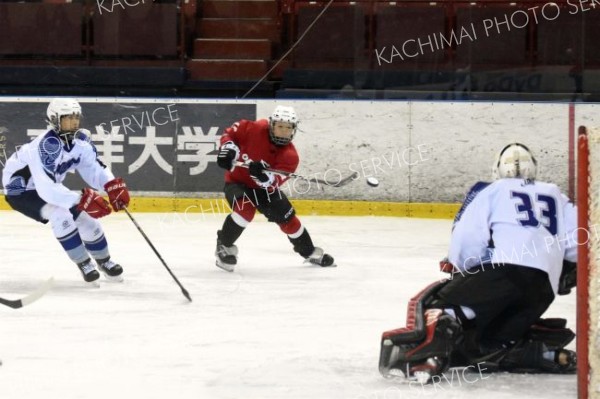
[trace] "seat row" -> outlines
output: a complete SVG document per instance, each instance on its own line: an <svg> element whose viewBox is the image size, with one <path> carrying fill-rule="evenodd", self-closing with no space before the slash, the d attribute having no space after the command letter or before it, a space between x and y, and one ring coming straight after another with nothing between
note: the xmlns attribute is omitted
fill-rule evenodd
<svg viewBox="0 0 600 399"><path fill-rule="evenodd" d="M436 1L432 2L410 1L335 1L323 14L299 43L293 53L293 66L297 68L341 68L359 69L388 68L399 69L427 65L439 68L468 66L482 69L486 68L553 65L600 66L600 7L591 8L588 3L572 1L541 2L535 1ZM326 1L288 1L287 8L289 29L293 34L291 42L297 41L324 9Z"/></svg>
<svg viewBox="0 0 600 399"><path fill-rule="evenodd" d="M111 0L93 2L56 4L40 3L0 3L0 57L47 57L72 58L127 56L178 57L181 53L179 29L180 19L176 4L157 4L150 2L118 1L119 6Z"/></svg>

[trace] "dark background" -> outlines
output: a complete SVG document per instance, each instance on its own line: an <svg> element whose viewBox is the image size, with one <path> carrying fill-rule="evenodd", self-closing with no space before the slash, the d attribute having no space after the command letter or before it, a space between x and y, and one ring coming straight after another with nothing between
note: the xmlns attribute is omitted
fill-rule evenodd
<svg viewBox="0 0 600 399"><path fill-rule="evenodd" d="M90 130L101 160L107 163L106 150L102 149L107 143L100 139L102 135L96 127L101 125L108 134L113 120L113 126L121 126L118 132L123 141L112 140L112 145L122 145L122 151L113 150L113 155L123 155L124 162L112 162L111 169L115 175L123 177L132 191L172 192L220 192L223 185L223 172L216 164L216 143L224 129L240 119L256 120L256 104L199 104L161 103L143 104L124 101L117 103L81 103L83 111L82 127ZM0 102L0 131L7 140L0 142L6 145L6 156L9 157L15 151L15 147L29 141L27 129L41 129L45 131L45 116L48 103L42 102ZM130 174L129 167L142 155L145 145L131 143L131 138L147 137L148 127L156 129L156 137L172 139L172 144L157 144L159 154L173 169L172 175L162 169L151 156L139 169ZM81 188L83 183L77 178L69 176L66 184L72 188ZM139 123L133 122L123 135L122 118L132 118L133 115ZM201 162L207 165L205 170L198 174L193 174L192 169ZM197 155L199 160L189 161L177 160L180 155ZM191 132L195 129L198 134L191 136L184 136L184 128ZM0 150L0 161L4 162L3 155ZM156 111L153 119L152 112L162 107L163 109ZM118 136L107 134L112 139ZM178 149L178 136L180 144Z"/></svg>

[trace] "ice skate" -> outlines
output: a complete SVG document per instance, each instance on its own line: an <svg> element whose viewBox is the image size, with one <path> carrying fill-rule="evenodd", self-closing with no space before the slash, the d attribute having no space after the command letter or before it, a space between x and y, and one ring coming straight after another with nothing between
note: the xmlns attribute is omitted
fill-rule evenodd
<svg viewBox="0 0 600 399"><path fill-rule="evenodd" d="M563 349L556 351L555 358L555 362L558 366L559 372L562 373L568 373L566 374L576 373L577 369L577 357L576 352L570 350Z"/></svg>
<svg viewBox="0 0 600 399"><path fill-rule="evenodd" d="M313 253L306 258L306 263L317 265L323 267L338 267L334 262L334 258L328 254L324 253L323 249L319 248L320 247L315 247Z"/></svg>
<svg viewBox="0 0 600 399"><path fill-rule="evenodd" d="M122 278L123 271L122 267L118 264L108 258L106 259L97 261L100 269L106 278L111 281L119 282L123 281L123 276Z"/></svg>
<svg viewBox="0 0 600 399"><path fill-rule="evenodd" d="M518 344L509 350L505 357L499 362L500 370L516 373L540 373L563 374L569 374L576 373L577 367L577 357L575 352L563 348L552 351L548 350L548 348L543 342L527 341ZM545 357L547 353L552 359Z"/></svg>
<svg viewBox="0 0 600 399"><path fill-rule="evenodd" d="M229 272L233 272L237 263L237 259L238 249L235 245L228 247L222 244L220 240L217 240L217 244L215 253L216 259L216 266L224 270Z"/></svg>
<svg viewBox="0 0 600 399"><path fill-rule="evenodd" d="M79 268L86 283L93 283L96 285L95 281L99 279L100 275L91 259L86 260L77 264L78 268Z"/></svg>

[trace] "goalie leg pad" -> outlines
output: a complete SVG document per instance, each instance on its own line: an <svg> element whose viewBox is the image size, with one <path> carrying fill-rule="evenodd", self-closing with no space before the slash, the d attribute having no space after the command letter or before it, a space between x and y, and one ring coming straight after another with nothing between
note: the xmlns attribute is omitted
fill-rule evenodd
<svg viewBox="0 0 600 399"><path fill-rule="evenodd" d="M575 337L575 333L570 329L566 327L566 320L559 318L548 318L546 319L540 319L533 325L531 327L527 334L527 338L536 341L541 341L547 346L549 350L558 350L562 349L570 343Z"/></svg>
<svg viewBox="0 0 600 399"><path fill-rule="evenodd" d="M526 340L519 343L510 349L499 365L501 370L517 373L558 373L562 374L575 372L577 362L575 353L572 351L561 349L554 351L554 355L552 360L547 359L544 355L546 353L552 353L544 343L539 341Z"/></svg>
<svg viewBox="0 0 600 399"><path fill-rule="evenodd" d="M566 327L566 319L553 318L551 319L540 319L532 326L523 340L509 350L500 363L500 368L507 371L515 372L544 373L571 373L576 371L577 360L576 353L572 351L564 349L575 337L574 332ZM554 360L549 360L543 357L544 353L550 353L554 351Z"/></svg>
<svg viewBox="0 0 600 399"><path fill-rule="evenodd" d="M418 378L420 374L428 376L426 382L431 376L440 374L448 369L450 362L450 356L462 338L462 330L460 325L454 317L444 314L441 309L425 309L435 298L435 293L445 284L437 282L432 284L411 299L408 306L407 319L407 327L384 332L382 338L379 367L381 374L385 377L392 377L397 375L401 372L407 378Z"/></svg>

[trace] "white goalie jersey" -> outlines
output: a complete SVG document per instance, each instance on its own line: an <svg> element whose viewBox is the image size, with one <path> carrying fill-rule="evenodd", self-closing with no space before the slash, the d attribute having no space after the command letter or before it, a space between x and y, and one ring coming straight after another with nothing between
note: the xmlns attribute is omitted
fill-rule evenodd
<svg viewBox="0 0 600 399"><path fill-rule="evenodd" d="M114 175L98 160L95 148L86 135L79 132L70 146L66 146L52 129L46 133L39 136L32 141L20 147L7 161L2 176L5 196L18 195L27 190L36 190L41 198L49 204L69 208L77 204L80 198L80 193L70 190L62 184L68 172L76 170L88 185L97 190L102 190L104 185L109 181L114 179Z"/></svg>
<svg viewBox="0 0 600 399"><path fill-rule="evenodd" d="M503 264L511 264L535 268L547 272L553 289L556 294L564 260L577 262L577 221L576 208L555 184L517 178L505 178L489 183L479 182L471 189L454 221L448 260L462 272L481 265L492 265L499 268Z"/></svg>

